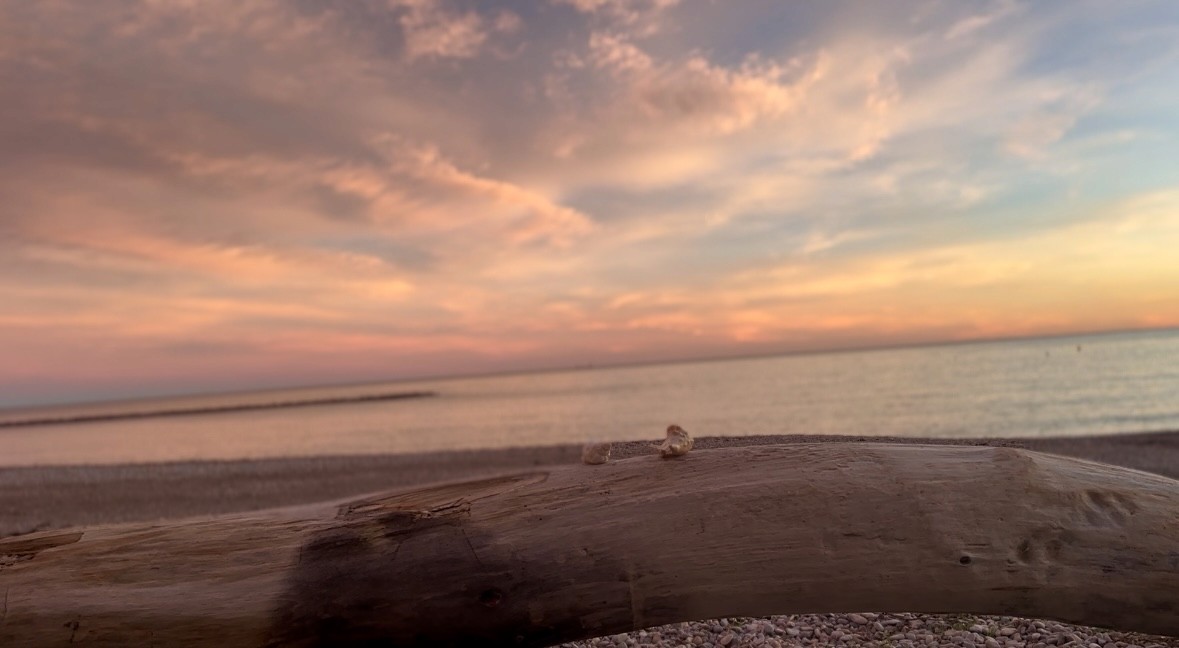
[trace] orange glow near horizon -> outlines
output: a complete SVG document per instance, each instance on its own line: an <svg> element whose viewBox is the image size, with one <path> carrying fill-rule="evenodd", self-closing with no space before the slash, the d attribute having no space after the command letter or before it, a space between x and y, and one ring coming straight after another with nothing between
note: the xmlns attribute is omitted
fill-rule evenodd
<svg viewBox="0 0 1179 648"><path fill-rule="evenodd" d="M245 388L838 348L1179 326L1179 200L1173 65L1179 40L1144 28L1172 23L1144 8L963 4L925 11L750 6L745 13L701 2L553 2L534 9L436 0L310 9L274 0L144 3L120 17L89 7L15 1L0 8L0 165L0 406L156 393Z"/></svg>

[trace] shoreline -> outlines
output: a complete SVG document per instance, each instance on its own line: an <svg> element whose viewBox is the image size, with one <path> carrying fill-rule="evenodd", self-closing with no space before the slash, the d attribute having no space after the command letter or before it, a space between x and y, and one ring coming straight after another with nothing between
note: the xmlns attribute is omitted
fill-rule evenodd
<svg viewBox="0 0 1179 648"><path fill-rule="evenodd" d="M498 473L580 462L581 444L496 449L447 451L400 455L350 455L137 464L0 467L0 537L58 528L224 514L313 503L434 482L463 480ZM696 438L696 451L730 446L825 442L990 445L1024 448L1118 465L1179 479L1179 430L1094 436L1032 439L934 439L902 437L787 435ZM648 445L656 439L613 443L612 458L619 459L653 452Z"/></svg>

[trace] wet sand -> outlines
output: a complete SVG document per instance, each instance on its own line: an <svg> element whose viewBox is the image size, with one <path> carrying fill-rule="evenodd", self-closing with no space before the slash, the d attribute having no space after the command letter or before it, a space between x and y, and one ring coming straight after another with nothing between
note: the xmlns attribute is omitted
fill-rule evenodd
<svg viewBox="0 0 1179 648"><path fill-rule="evenodd" d="M409 455L337 456L237 461L212 461L130 465L0 468L0 537L63 527L164 519L236 512L346 498L353 495L432 482L456 480L538 466L580 462L580 445L448 452ZM830 441L998 445L1019 447L1094 460L1179 478L1179 432L1163 432L1076 438L980 440L946 440L853 436L799 436L713 437L697 439L696 450L727 446ZM614 459L653 452L645 441L614 444Z"/></svg>

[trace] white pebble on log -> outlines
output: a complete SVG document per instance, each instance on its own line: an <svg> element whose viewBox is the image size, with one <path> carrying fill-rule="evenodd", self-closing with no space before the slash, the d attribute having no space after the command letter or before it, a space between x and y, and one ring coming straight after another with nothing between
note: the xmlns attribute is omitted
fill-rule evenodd
<svg viewBox="0 0 1179 648"><path fill-rule="evenodd" d="M691 436L687 432L677 425L674 424L668 427L665 440L658 445L652 446L659 450L661 457L668 458L682 456L688 453L694 447L694 442Z"/></svg>

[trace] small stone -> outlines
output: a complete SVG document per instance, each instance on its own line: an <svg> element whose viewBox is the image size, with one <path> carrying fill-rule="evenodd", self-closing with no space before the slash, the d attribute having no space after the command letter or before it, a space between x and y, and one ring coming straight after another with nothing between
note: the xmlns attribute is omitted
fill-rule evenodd
<svg viewBox="0 0 1179 648"><path fill-rule="evenodd" d="M588 465L598 465L607 463L609 461L612 447L610 443L589 443L584 446L582 452L582 462Z"/></svg>
<svg viewBox="0 0 1179 648"><path fill-rule="evenodd" d="M801 631L796 628L787 628L785 631L788 636L793 637L798 637Z"/></svg>
<svg viewBox="0 0 1179 648"><path fill-rule="evenodd" d="M989 629L985 626L978 624L969 627L969 631L980 634L987 634Z"/></svg>
<svg viewBox="0 0 1179 648"><path fill-rule="evenodd" d="M998 634L1001 636L1010 636L1014 635L1019 631L1015 628L1009 627L1004 627L999 630Z"/></svg>
<svg viewBox="0 0 1179 648"><path fill-rule="evenodd" d="M1000 648L1000 644L995 638L991 637L987 637L984 642L985 646L988 648Z"/></svg>
<svg viewBox="0 0 1179 648"><path fill-rule="evenodd" d="M865 625L869 622L867 618L861 614L853 613L847 617L854 623L858 625Z"/></svg>
<svg viewBox="0 0 1179 648"><path fill-rule="evenodd" d="M693 448L694 442L692 438L687 432L677 425L672 425L667 428L665 440L661 444L653 446L657 449L663 458L671 458L685 455Z"/></svg>
<svg viewBox="0 0 1179 648"><path fill-rule="evenodd" d="M732 643L735 637L733 632L730 631L721 636L719 640L720 645L727 646Z"/></svg>

